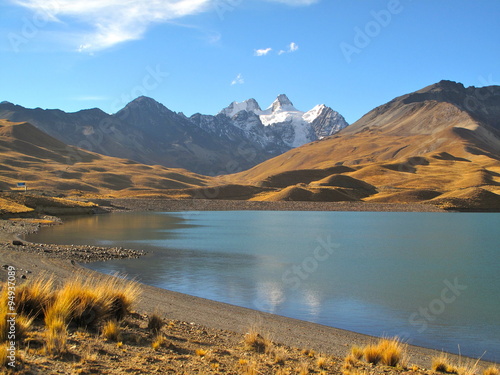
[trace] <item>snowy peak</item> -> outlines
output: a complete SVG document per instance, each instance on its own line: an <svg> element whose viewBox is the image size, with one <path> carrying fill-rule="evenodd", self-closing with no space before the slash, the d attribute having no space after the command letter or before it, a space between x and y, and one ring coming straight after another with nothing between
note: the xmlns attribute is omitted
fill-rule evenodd
<svg viewBox="0 0 500 375"><path fill-rule="evenodd" d="M270 109L273 113L277 112L288 111L297 111L297 110L293 105L293 104L285 94L280 94L277 98L268 109L269 110Z"/></svg>
<svg viewBox="0 0 500 375"><path fill-rule="evenodd" d="M238 102L234 101L226 108L219 112L231 118L241 111L251 112L258 113L262 111L258 103L255 99L251 98L242 102Z"/></svg>
<svg viewBox="0 0 500 375"><path fill-rule="evenodd" d="M304 114L302 117L306 122L311 123L320 116L330 109L331 111L331 108L327 107L323 104L316 106L312 109Z"/></svg>
<svg viewBox="0 0 500 375"><path fill-rule="evenodd" d="M249 99L241 103L233 102L219 113L226 115L234 126L245 132L248 137L256 141L265 147L272 145L282 144L287 148L297 147L309 142L315 141L335 133L348 125L340 114L324 104L318 105L308 112L304 112L297 109L285 94L280 94L266 110L262 110L255 99Z"/></svg>

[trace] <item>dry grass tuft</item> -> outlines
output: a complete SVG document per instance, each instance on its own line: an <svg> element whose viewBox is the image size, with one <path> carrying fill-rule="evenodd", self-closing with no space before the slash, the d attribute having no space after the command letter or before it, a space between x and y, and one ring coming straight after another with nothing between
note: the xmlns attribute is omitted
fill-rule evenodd
<svg viewBox="0 0 500 375"><path fill-rule="evenodd" d="M350 354L356 359L359 360L364 357L364 349L356 345L352 347L351 350Z"/></svg>
<svg viewBox="0 0 500 375"><path fill-rule="evenodd" d="M404 346L398 338L387 339L389 338L383 338L374 344L370 344L362 348L355 346L351 349L351 352L345 361L352 364L364 357L365 361L374 365L381 364L394 367L403 362Z"/></svg>
<svg viewBox="0 0 500 375"><path fill-rule="evenodd" d="M151 345L152 347L155 351L161 348L162 347L166 346L167 340L165 336L163 335L157 335L153 340Z"/></svg>
<svg viewBox="0 0 500 375"><path fill-rule="evenodd" d="M8 362L8 350L9 348L7 343L1 343L0 346L0 368L2 368L6 366Z"/></svg>
<svg viewBox="0 0 500 375"><path fill-rule="evenodd" d="M152 331L153 333L158 334L163 326L164 325L164 321L162 319L157 313L154 313L148 317L148 329Z"/></svg>
<svg viewBox="0 0 500 375"><path fill-rule="evenodd" d="M51 316L51 315L58 316L63 319L67 324L72 323L79 327L86 327L95 326L101 320L106 317L106 312L110 309L109 301L104 300L101 295L99 295L89 279L85 282L82 277L78 277L73 280L67 282L56 294L56 299L45 314Z"/></svg>
<svg viewBox="0 0 500 375"><path fill-rule="evenodd" d="M140 294L140 286L136 281L126 280L116 273L114 277L110 277L100 281L96 287L96 292L100 299L104 301L107 308L106 314L108 318L114 319L118 321L122 320L126 315L130 313L130 308L137 299Z"/></svg>
<svg viewBox="0 0 500 375"><path fill-rule="evenodd" d="M44 318L43 314L54 301L54 276L48 277L38 277L18 287L16 291L16 308L18 313L35 318Z"/></svg>
<svg viewBox="0 0 500 375"><path fill-rule="evenodd" d="M47 330L45 333L45 349L46 353L50 355L57 356L67 353L67 325L63 317L59 316L51 316L48 325L47 322L47 316L46 319Z"/></svg>
<svg viewBox="0 0 500 375"><path fill-rule="evenodd" d="M274 363L280 365L284 365L287 358L286 352L282 349L277 349L273 351L274 361Z"/></svg>
<svg viewBox="0 0 500 375"><path fill-rule="evenodd" d="M200 357L205 357L208 353L208 351L204 349L203 349L200 348L195 350L196 355Z"/></svg>
<svg viewBox="0 0 500 375"><path fill-rule="evenodd" d="M304 362L302 362L296 370L299 375L305 375L309 374L310 371L308 363Z"/></svg>
<svg viewBox="0 0 500 375"><path fill-rule="evenodd" d="M328 363L328 359L327 357L319 356L316 361L317 366L321 369L325 369L327 367Z"/></svg>
<svg viewBox="0 0 500 375"><path fill-rule="evenodd" d="M483 370L483 375L500 375L500 370L496 367L492 365Z"/></svg>
<svg viewBox="0 0 500 375"><path fill-rule="evenodd" d="M450 360L447 355L445 355L444 353L439 356L432 359L432 364L431 369L434 371L446 373L457 373L457 370L451 365Z"/></svg>
<svg viewBox="0 0 500 375"><path fill-rule="evenodd" d="M378 344L369 344L371 345L367 345L364 349L364 359L369 363L376 365L382 360L382 351Z"/></svg>
<svg viewBox="0 0 500 375"><path fill-rule="evenodd" d="M244 337L244 343L247 350L252 350L258 353L264 353L270 349L271 345L271 341L258 333L255 329L251 329Z"/></svg>
<svg viewBox="0 0 500 375"><path fill-rule="evenodd" d="M121 339L121 331L119 323L115 320L110 320L106 322L105 322L102 329L102 336L106 339L110 341L119 342Z"/></svg>

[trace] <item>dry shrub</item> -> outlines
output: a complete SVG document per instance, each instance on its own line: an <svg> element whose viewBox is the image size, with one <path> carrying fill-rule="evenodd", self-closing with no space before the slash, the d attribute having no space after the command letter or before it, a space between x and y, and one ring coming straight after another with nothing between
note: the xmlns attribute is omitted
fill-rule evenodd
<svg viewBox="0 0 500 375"><path fill-rule="evenodd" d="M158 334L163 326L164 325L164 321L162 319L157 313L153 313L152 315L148 317L148 329L152 331L154 334Z"/></svg>
<svg viewBox="0 0 500 375"><path fill-rule="evenodd" d="M106 322L105 322L102 329L102 335L106 340L117 342L121 340L121 330L119 324L116 320L110 320Z"/></svg>
<svg viewBox="0 0 500 375"><path fill-rule="evenodd" d="M252 328L249 332L245 334L244 341L245 346L248 350L252 350L258 353L264 353L270 349L272 345L270 340L260 334L254 329Z"/></svg>

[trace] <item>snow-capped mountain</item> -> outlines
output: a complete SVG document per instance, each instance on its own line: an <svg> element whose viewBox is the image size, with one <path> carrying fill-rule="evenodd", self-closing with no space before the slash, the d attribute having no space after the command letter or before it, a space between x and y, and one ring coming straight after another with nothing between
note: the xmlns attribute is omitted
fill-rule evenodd
<svg viewBox="0 0 500 375"><path fill-rule="evenodd" d="M285 94L281 94L266 110L262 110L255 99L250 99L240 103L236 102L231 103L228 107L219 112L232 120L234 125L246 132L255 140L264 146L269 143L277 144L283 142L286 147L294 148L336 133L348 125L342 115L325 105L319 105L307 112L299 111Z"/></svg>

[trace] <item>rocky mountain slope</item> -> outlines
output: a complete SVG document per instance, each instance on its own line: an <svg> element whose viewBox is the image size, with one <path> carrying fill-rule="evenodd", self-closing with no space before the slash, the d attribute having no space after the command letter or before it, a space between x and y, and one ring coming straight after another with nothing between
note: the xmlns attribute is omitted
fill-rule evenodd
<svg viewBox="0 0 500 375"><path fill-rule="evenodd" d="M152 99L140 96L115 114L109 115L99 109L91 109L68 113L58 110L29 109L7 102L0 103L0 118L16 122L28 122L53 137L67 144L104 155L129 159L149 165L159 164L167 167L182 168L207 175L229 174L244 170L306 142L317 139L347 125L341 115L326 107L309 114L307 122L298 118L301 112L295 110L291 112L281 107L271 110L260 116L251 110L238 111L225 109L215 116L196 114L188 118L181 113L174 112ZM268 121L265 126L260 118L279 115L278 122ZM288 100L285 96L280 96L276 102Z"/></svg>

